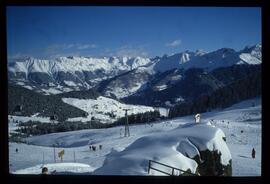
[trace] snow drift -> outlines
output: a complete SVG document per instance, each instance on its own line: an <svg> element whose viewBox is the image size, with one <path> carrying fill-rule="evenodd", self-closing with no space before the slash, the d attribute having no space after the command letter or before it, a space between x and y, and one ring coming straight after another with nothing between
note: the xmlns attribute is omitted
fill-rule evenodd
<svg viewBox="0 0 270 184"><path fill-rule="evenodd" d="M193 173L196 173L202 175L231 175L231 155L229 150L225 141L226 140L225 135L222 130L213 126L209 123L192 124L190 123L179 127L173 130L159 134L142 137L133 143L124 150L120 152L113 150L107 156L102 167L94 171L94 174L99 175L148 175L148 160L154 160L185 171L189 170ZM214 168L213 173L209 172L209 166L207 157L211 157L220 163L211 163L210 168ZM150 174L155 175L164 175L154 170L150 170ZM214 155L219 155L216 160ZM219 171L214 170L220 167Z"/></svg>
<svg viewBox="0 0 270 184"><path fill-rule="evenodd" d="M48 164L43 164L45 165L40 164L26 169L17 170L14 174L41 174L41 171L43 167L47 167L49 173L62 174L90 174L94 169L94 168L87 164L77 163L52 163Z"/></svg>

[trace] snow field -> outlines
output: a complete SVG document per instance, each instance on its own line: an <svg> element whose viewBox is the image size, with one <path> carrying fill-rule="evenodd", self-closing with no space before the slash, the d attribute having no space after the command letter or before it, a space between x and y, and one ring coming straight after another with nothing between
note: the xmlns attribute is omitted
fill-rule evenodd
<svg viewBox="0 0 270 184"><path fill-rule="evenodd" d="M131 137L123 138L124 130L124 126L105 129L91 130L85 130L36 136L27 139L28 142L33 145L9 143L10 153L11 173L19 169L23 169L41 164L43 152L45 153L45 163L53 163L53 151L52 144L59 144L59 148L56 148L58 152L65 148L64 162L74 162L74 150L76 154L76 162L87 164L96 169L93 174L101 174L103 164L109 163L112 159L120 158L118 168L120 168L129 158L134 167L130 167L127 172L123 173L132 175L147 173L146 168L142 168L142 166L137 164L140 159L154 159L174 165L179 159L183 163L186 159L180 159L180 155L174 154L187 150L189 156L196 154L197 150L190 148L181 150L182 147L193 147L194 140L190 139L182 139L182 141L177 141L170 145L166 145L167 134L171 135L173 132L182 127L189 126L188 122L194 122L193 116L187 116L176 118L172 120L159 122L152 125L136 125L130 126ZM261 176L261 103L260 98L255 98L235 105L229 108L201 114L202 121L209 125L212 124L217 128L221 128L226 136L226 142L230 151L232 159L233 176ZM145 154L138 153L135 148L138 148L137 142L144 139L148 139L152 137L161 137L160 141L166 142L164 151L158 152L155 158L149 153L157 150L153 141L147 145L145 140L143 141L146 147L142 146L140 148ZM89 150L88 144L98 145L102 144L103 148L95 152ZM256 153L256 159L251 159L251 151L254 146ZM103 174L109 173L114 171L106 170L110 167L103 167ZM222 132L216 131L217 137L223 137ZM187 161L184 165L191 164L188 168L192 168L192 162ZM19 153L14 152L17 147L19 148ZM212 143L206 146L214 145L218 146ZM226 162L226 156L222 162ZM151 171L152 175L157 173ZM61 161L58 157L57 162ZM197 134L202 131L196 131Z"/></svg>

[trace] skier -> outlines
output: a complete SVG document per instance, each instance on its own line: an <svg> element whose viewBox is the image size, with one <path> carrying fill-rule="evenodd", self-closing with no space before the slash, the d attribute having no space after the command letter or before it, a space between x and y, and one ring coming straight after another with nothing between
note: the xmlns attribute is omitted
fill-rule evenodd
<svg viewBox="0 0 270 184"><path fill-rule="evenodd" d="M102 145L99 145L99 149L101 150L102 149Z"/></svg>
<svg viewBox="0 0 270 184"><path fill-rule="evenodd" d="M196 114L194 117L195 121L195 123L199 123L200 121L200 114Z"/></svg>
<svg viewBox="0 0 270 184"><path fill-rule="evenodd" d="M255 156L256 152L254 148L252 150L252 158L255 159Z"/></svg>
<svg viewBox="0 0 270 184"><path fill-rule="evenodd" d="M17 154L18 152L18 148L17 147L15 151L16 151Z"/></svg>

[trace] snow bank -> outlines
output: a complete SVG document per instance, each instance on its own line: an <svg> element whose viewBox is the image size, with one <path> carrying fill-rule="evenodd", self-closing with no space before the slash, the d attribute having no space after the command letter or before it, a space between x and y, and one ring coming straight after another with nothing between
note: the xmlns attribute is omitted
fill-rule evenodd
<svg viewBox="0 0 270 184"><path fill-rule="evenodd" d="M56 174L59 173L63 174L64 173L69 173L67 174L74 173L89 173L89 174L95 169L89 165L80 163L51 163L49 164L43 164L45 165L40 164L33 167L28 168L15 171L13 174L41 174L41 171L43 167L47 167L48 168L48 172L51 173L54 171L56 171L55 175Z"/></svg>
<svg viewBox="0 0 270 184"><path fill-rule="evenodd" d="M231 158L231 154L223 138L225 136L222 130L213 126L208 123L193 124L190 123L179 127L173 130L166 132L161 132L163 133L143 137L137 140L121 152L112 151L107 157L102 167L94 171L94 174L101 175L99 174L112 175L148 175L148 161L153 160L184 170L190 169L192 173L195 173L198 166L197 162L193 158L194 156L199 155L199 152L207 150L212 151L216 151L221 154L221 165L229 165ZM160 173L151 171L151 174L158 175L163 175Z"/></svg>

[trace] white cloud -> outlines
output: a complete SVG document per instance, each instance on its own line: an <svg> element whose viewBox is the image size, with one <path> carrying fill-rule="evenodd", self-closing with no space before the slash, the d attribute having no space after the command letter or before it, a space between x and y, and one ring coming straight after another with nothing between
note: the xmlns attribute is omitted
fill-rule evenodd
<svg viewBox="0 0 270 184"><path fill-rule="evenodd" d="M175 40L169 43L164 44L167 46L165 47L176 47L180 45L181 44L181 40L177 39L179 40Z"/></svg>
<svg viewBox="0 0 270 184"><path fill-rule="evenodd" d="M53 59L61 57L74 56L79 56L82 54L79 52L71 52L69 53L59 53L50 55L45 58L49 59Z"/></svg>
<svg viewBox="0 0 270 184"><path fill-rule="evenodd" d="M73 43L69 43L67 44L51 44L44 48L40 48L39 47L38 52L25 53L21 53L19 52L11 55L11 54L8 55L8 59L11 60L19 58L32 57L36 57L41 59L54 58L62 56L67 56L71 55L74 56L78 56L82 54L80 53L88 52L87 48L88 49L92 49L97 48L97 45L92 43L93 44L87 43L89 44Z"/></svg>
<svg viewBox="0 0 270 184"><path fill-rule="evenodd" d="M71 43L69 44L53 44L48 46L45 50L51 52L49 51L61 50L76 49L80 50L87 49L92 49L97 47L97 45L93 44L87 44Z"/></svg>
<svg viewBox="0 0 270 184"><path fill-rule="evenodd" d="M76 44L76 48L80 50L87 49L95 48L98 47L94 44Z"/></svg>
<svg viewBox="0 0 270 184"><path fill-rule="evenodd" d="M18 59L22 58L33 57L32 54L28 53L22 54L24 53L15 53L17 54L9 55L8 56L8 60Z"/></svg>
<svg viewBox="0 0 270 184"><path fill-rule="evenodd" d="M42 50L43 56L47 58L49 58L59 56L72 55L76 54L77 55L81 55L81 52L84 50L97 48L97 45L95 44L89 44L73 43L69 43L67 44L54 44L50 45Z"/></svg>
<svg viewBox="0 0 270 184"><path fill-rule="evenodd" d="M64 49L69 49L75 46L74 45L74 44L63 44L62 47ZM61 49L61 46L60 47Z"/></svg>
<svg viewBox="0 0 270 184"><path fill-rule="evenodd" d="M148 54L143 47L124 46L118 48L111 50L113 49L105 49L105 53L110 56L127 57L136 57L138 56L143 57L147 57L148 55Z"/></svg>

